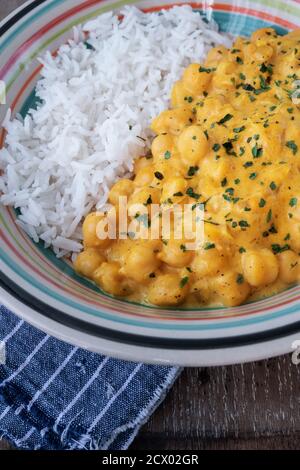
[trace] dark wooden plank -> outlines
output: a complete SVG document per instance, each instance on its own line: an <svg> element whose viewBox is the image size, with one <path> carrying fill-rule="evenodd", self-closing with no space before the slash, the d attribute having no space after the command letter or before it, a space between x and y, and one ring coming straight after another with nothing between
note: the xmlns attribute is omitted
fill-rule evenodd
<svg viewBox="0 0 300 470"><path fill-rule="evenodd" d="M300 429L300 367L292 364L290 355L274 359L242 365L204 369L186 369L180 377L167 398L145 426L134 443L132 448L158 448L163 449L242 448L263 448L268 445L271 449L275 444L283 448L291 447L295 448L299 447Z"/></svg>

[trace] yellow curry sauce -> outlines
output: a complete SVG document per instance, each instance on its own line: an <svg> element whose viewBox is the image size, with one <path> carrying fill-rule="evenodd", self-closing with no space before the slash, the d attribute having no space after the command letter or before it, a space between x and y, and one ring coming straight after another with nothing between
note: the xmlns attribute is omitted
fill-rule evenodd
<svg viewBox="0 0 300 470"><path fill-rule="evenodd" d="M248 300L276 293L300 279L300 120L300 108L293 99L294 83L300 75L300 30L281 37L272 28L255 31L250 40L238 38L232 48L216 47L211 50L204 65L192 64L184 71L183 78L174 85L171 98L172 109L163 112L152 122L152 129L157 135L152 144L152 154L135 162L135 178L119 180L111 190L109 200L117 207L119 196L127 196L130 204L141 202L146 208L149 203L172 204L205 203L205 239L201 248L195 251L185 250L185 240L98 240L95 227L102 216L92 213L86 219L83 226L84 250L75 261L75 268L81 274L94 280L102 289L110 294L162 306L182 305L186 306L221 304L227 306L236 306Z"/></svg>

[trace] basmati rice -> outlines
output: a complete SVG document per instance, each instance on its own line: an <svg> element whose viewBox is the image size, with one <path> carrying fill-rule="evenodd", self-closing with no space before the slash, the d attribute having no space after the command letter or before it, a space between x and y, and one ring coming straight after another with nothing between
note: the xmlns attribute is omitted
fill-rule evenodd
<svg viewBox="0 0 300 470"><path fill-rule="evenodd" d="M12 120L9 112L3 124L7 131L6 148L0 151L0 166L4 172L0 180L1 202L19 209L18 224L36 241L43 240L46 247L52 246L57 256L80 251L82 236L80 229L83 217L94 208L100 209L106 201L109 189L116 180L131 173L134 159L146 153L150 145L152 136L149 126L152 119L168 106L171 87L189 63L202 61L210 48L216 44L231 45L230 37L218 32L216 24L208 24L188 5L156 13L144 13L134 7L127 7L120 12L123 17L121 22L116 12L104 14L75 30L74 38L60 48L55 58L48 51L40 61L43 65L41 76L36 88L36 93L41 103L36 110L31 110L23 121L20 117Z"/></svg>

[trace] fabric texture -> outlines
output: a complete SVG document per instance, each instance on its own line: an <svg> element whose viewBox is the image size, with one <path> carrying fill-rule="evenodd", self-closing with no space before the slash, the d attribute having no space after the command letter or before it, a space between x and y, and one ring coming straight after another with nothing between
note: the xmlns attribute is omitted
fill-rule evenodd
<svg viewBox="0 0 300 470"><path fill-rule="evenodd" d="M29 325L1 306L0 311L0 339L1 343L0 364L0 436L9 440L18 448L59 450L66 449L97 449L118 450L128 448L140 428L163 399L179 373L180 368L127 362L99 355L67 344L47 335Z"/></svg>

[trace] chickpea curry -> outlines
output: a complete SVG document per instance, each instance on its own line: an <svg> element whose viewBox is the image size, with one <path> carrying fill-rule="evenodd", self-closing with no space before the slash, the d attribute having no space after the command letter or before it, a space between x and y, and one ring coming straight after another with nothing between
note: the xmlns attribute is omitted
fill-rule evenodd
<svg viewBox="0 0 300 470"><path fill-rule="evenodd" d="M300 31L294 31L281 37L271 28L255 31L250 39L238 38L231 49L216 47L209 52L205 64L190 64L173 88L171 98L171 109L162 112L151 124L155 134L150 155L136 160L133 179L121 179L110 190L109 200L118 210L119 196L127 196L129 206L135 203L142 203L146 209L153 203L171 206L175 204L204 204L204 242L198 250L186 250L186 240L170 239L144 240L131 238L100 240L96 234L96 226L102 216L96 213L89 214L83 224L84 249L74 262L77 272L91 279L109 294L159 306L200 306L213 305L236 306L245 302L279 292L300 279L300 106L294 98L295 82L300 76Z"/></svg>

